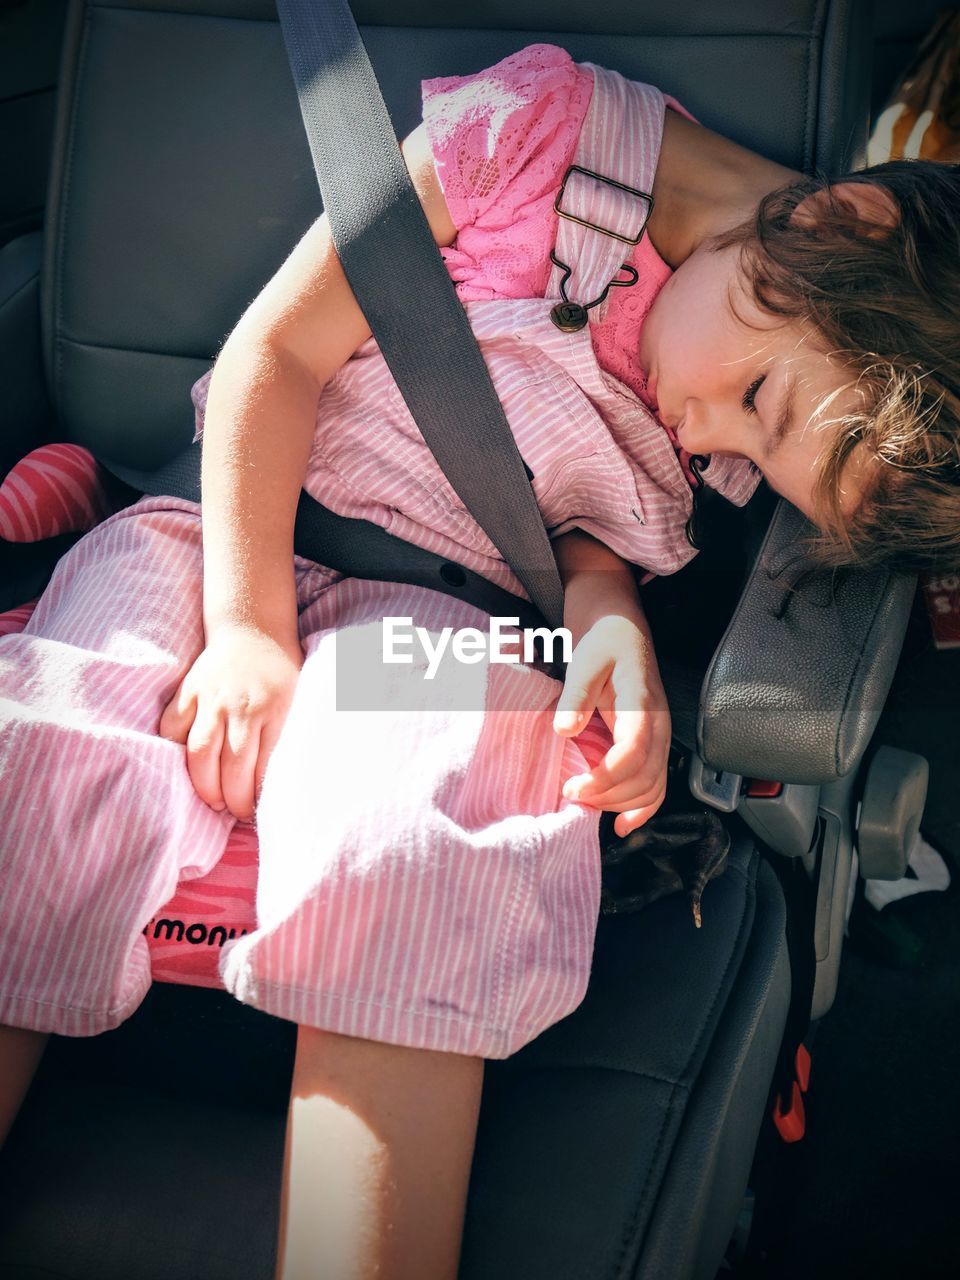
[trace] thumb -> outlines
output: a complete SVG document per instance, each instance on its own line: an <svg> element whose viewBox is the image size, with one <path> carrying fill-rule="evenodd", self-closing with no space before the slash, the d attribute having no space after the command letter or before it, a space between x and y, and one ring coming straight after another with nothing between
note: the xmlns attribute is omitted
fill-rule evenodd
<svg viewBox="0 0 960 1280"><path fill-rule="evenodd" d="M186 679L183 679L161 715L158 731L160 737L185 745L196 714L196 699L188 693L186 687Z"/></svg>

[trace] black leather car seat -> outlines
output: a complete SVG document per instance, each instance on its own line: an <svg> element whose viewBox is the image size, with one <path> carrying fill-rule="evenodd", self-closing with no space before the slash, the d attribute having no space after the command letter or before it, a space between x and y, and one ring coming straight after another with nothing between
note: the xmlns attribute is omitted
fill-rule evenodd
<svg viewBox="0 0 960 1280"><path fill-rule="evenodd" d="M67 29L41 284L46 380L62 433L119 464L158 466L189 441L193 426L189 391L242 311L319 211L319 198L271 0L74 0ZM703 930L694 931L684 902L666 900L637 915L600 920L590 989L581 1008L512 1058L488 1067L460 1271L465 1280L683 1279L714 1275L737 1217L783 1034L791 988L783 893L750 828L766 820L771 848L787 838L753 807L735 819L730 869L705 892ZM154 992L132 1023L98 1042L58 1044L0 1163L0 1271L11 1276L48 1273L76 1280L270 1276L290 1029L207 991ZM612 1L602 6L521 0L510 6L359 0L354 7L400 135L417 124L420 78L478 70L531 41L546 40L674 94L706 124L790 166L838 173L861 158L867 120L869 15L860 0L743 0L721 6L687 0ZM791 671L759 711L736 692L776 657L782 639L765 569L797 534L796 518L782 507L699 698L702 668L671 673L677 728L718 774L774 776L795 785L803 847L788 849L819 871L831 808L852 809L849 781L856 774L892 675L909 601L909 584L880 575L854 581L831 619L861 637L855 660L790 617ZM834 845L825 902L845 893L850 818ZM812 714L783 723L796 670L809 687ZM817 955L827 967L818 1013L829 1003L839 942L831 933Z"/></svg>

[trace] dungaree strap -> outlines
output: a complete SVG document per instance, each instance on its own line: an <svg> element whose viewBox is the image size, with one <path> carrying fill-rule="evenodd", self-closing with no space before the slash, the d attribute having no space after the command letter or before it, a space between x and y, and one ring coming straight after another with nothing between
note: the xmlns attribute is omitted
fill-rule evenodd
<svg viewBox="0 0 960 1280"><path fill-rule="evenodd" d="M622 240L580 224L585 221L634 241L653 204L640 197L577 171L586 170L638 192L652 193L662 143L666 101L660 90L591 64L584 64L594 75L594 91L579 137L575 158L563 189L559 207L582 222L560 217L554 257L569 267L569 274L554 265L548 284L547 297L563 297L590 309L571 328L583 327L584 320L596 324L604 319L607 301L589 307L614 282L630 283L622 268L633 248ZM722 456L690 462L696 479L695 501L706 485L737 505L743 505L756 489L760 472L746 457ZM687 530L690 543L697 547L704 537L693 514Z"/></svg>
<svg viewBox="0 0 960 1280"><path fill-rule="evenodd" d="M624 237L620 240L565 217L560 218L554 256L571 269L563 290L568 299L585 306L601 296L613 280L622 275L621 267L632 251L628 241L636 242L652 207L652 188L662 139L665 105L662 93L656 87L627 80L620 74L586 63L594 78L594 92L580 133L573 167L565 183L561 206L563 212ZM564 272L555 265L550 275L547 297L560 298ZM645 195L631 194L579 171L585 170ZM605 302L591 308L587 315L594 324L604 317Z"/></svg>

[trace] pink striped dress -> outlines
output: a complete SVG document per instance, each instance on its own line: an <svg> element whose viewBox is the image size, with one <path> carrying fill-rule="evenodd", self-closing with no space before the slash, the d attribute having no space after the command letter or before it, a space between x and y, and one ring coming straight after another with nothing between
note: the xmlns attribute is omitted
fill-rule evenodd
<svg viewBox="0 0 960 1280"><path fill-rule="evenodd" d="M563 781L595 763L610 743L599 717L574 742L556 737L551 723L560 685L534 666L446 663L427 681L425 655L399 667L382 662L383 617L407 617L436 639L442 627L485 627L486 618L469 606L415 587L353 580L297 558L298 616L305 660L291 711L267 771L256 820L260 852L256 928L220 951L222 981L237 997L281 1017L356 1036L487 1057L509 1056L581 1003L589 975L599 898L598 814L561 798ZM117 1025L137 1007L151 980L144 928L181 882L203 878L222 856L233 820L206 807L192 789L181 748L156 736L160 713L202 645L200 521L194 503L150 498L105 520L65 557L23 632L0 637L0 1022L66 1034L93 1034ZM561 334L548 320L549 252L557 231L552 205L590 104L593 76L560 49L535 45L479 75L424 83L424 112L458 239L445 255L505 406L551 535L579 526L651 572L671 572L692 555L683 535L691 495L673 444L644 404L646 387L635 358L639 327L668 270L645 237L631 255L641 283L612 295L601 321L576 335ZM436 467L371 340L323 391L306 483L314 496L345 515L361 516L484 574L517 585ZM745 501L758 480L753 470L717 459L707 476L734 501ZM638 162L652 184L662 128L662 97ZM205 393L203 382L194 392L201 424Z"/></svg>

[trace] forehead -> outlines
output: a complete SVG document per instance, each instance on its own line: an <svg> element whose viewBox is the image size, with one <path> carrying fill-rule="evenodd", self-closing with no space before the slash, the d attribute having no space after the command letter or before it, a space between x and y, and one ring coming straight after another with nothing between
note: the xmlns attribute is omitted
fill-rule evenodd
<svg viewBox="0 0 960 1280"><path fill-rule="evenodd" d="M702 333L706 331L714 342L723 344L722 350L728 364L740 357L746 360L767 354L781 356L816 352L822 359L826 353L812 325L808 322L775 314L757 301L753 286L749 259L742 256L738 245L715 250L703 244L677 271L689 270L677 303L688 310L686 321Z"/></svg>

